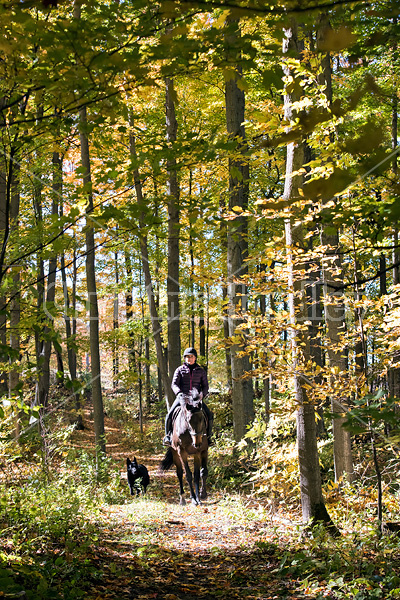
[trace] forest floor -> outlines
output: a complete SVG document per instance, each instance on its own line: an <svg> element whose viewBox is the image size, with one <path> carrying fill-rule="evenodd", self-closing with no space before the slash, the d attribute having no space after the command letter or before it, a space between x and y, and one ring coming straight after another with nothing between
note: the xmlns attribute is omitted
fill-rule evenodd
<svg viewBox="0 0 400 600"><path fill-rule="evenodd" d="M259 600L314 598L312 591L300 590L298 581L282 574L279 568L286 535L290 530L292 535L298 524L287 515L271 514L268 507L250 497L212 491L201 506L180 506L178 502L178 485L175 470L161 475L158 469L163 453L157 455L146 453L139 444L122 434L117 423L106 417L107 452L121 467L121 478L126 479L126 457L136 457L139 463L145 464L149 470L151 482L146 496L132 497L126 481L127 498L125 504L104 505L93 518L97 534L96 545L92 546L90 560L103 575L85 595L86 600L149 599L180 600L238 599ZM93 424L88 413L85 418L86 430L74 433L73 443L77 448L91 450L94 446Z"/></svg>

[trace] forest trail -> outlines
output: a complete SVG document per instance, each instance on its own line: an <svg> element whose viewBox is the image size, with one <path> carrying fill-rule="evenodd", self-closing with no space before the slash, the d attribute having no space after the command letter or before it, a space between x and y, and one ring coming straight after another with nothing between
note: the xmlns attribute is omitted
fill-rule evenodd
<svg viewBox="0 0 400 600"><path fill-rule="evenodd" d="M237 599L264 600L313 598L296 590L298 582L280 574L278 569L281 558L277 544L285 538L285 529L291 526L289 521L270 516L261 503L248 500L238 502L238 496L213 491L200 507L195 507L189 503L185 506L178 505L178 486L174 469L165 474L160 474L157 467L164 453L154 456L145 452L122 433L117 423L106 416L107 451L121 467L121 478L126 479L126 457L135 458L148 467L151 481L146 497L131 497L126 481L127 496L125 505L104 505L94 520L98 539L92 550L91 560L104 574L100 585L96 582L85 598L89 600L157 599L172 600L215 599L232 600ZM93 424L88 413L85 418L86 430L74 433L74 444L78 447L89 449L94 447Z"/></svg>

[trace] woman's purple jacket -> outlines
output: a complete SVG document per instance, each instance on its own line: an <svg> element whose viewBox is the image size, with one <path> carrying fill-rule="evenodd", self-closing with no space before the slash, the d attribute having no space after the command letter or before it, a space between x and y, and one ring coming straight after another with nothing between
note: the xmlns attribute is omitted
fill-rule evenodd
<svg viewBox="0 0 400 600"><path fill-rule="evenodd" d="M198 391L203 393L204 398L207 394L209 388L206 371L200 366L196 362L191 372L187 364L183 364L175 370L171 385L173 391L177 396L180 392L187 394L191 389L196 388Z"/></svg>

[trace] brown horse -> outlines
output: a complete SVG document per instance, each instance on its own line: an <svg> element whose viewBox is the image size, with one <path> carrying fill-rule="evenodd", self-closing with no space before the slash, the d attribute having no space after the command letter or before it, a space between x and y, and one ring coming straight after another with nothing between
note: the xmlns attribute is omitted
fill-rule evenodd
<svg viewBox="0 0 400 600"><path fill-rule="evenodd" d="M173 424L172 442L160 466L161 470L165 471L175 464L180 487L180 504L185 505L183 482L183 468L190 489L191 501L194 505L201 505L201 499L207 498L206 485L206 480L208 472L207 464L208 456L208 443L206 421L202 408L202 398L194 388L189 394L180 394L180 407ZM188 463L189 456L193 456L194 464L194 478ZM201 480L201 491L200 488L200 478Z"/></svg>

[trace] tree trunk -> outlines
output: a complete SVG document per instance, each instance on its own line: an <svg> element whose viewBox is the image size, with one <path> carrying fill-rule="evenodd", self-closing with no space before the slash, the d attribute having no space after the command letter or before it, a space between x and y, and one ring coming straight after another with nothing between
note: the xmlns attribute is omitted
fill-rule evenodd
<svg viewBox="0 0 400 600"><path fill-rule="evenodd" d="M73 387L74 404L76 412L75 422L77 430L83 430L84 428L80 395L78 390L77 371L77 358L74 345L75 343L75 333L73 324L76 320L74 316L74 306L75 300L72 301L73 306L71 306L68 289L65 265L65 256L63 251L61 258L61 271L64 301L64 317L65 325L68 363L68 367ZM74 257L74 272L76 277L75 255ZM74 289L72 292L72 296L74 299ZM71 307L72 309L72 319L71 316ZM76 285L74 281L73 288Z"/></svg>
<svg viewBox="0 0 400 600"><path fill-rule="evenodd" d="M393 77L394 87L392 94L392 110L391 133L391 144L393 152L398 147L398 98L397 77ZM400 362L400 358L397 354L393 360L394 366L389 370L388 374L389 392L392 397L396 398L400 398L400 368L396 365ZM393 251L392 255L393 265L393 285L400 284L400 270L399 266L400 258L400 251L398 247L399 241L399 228L397 222L393 230ZM398 154L394 153L392 161L392 173L397 179L398 171ZM392 51L393 59L393 65L395 66L398 59L398 50L397 43L394 43ZM396 26L399 20L395 16L393 21Z"/></svg>
<svg viewBox="0 0 400 600"><path fill-rule="evenodd" d="M190 315L189 326L189 342L188 346L195 347L196 343L195 332L195 300L194 267L194 262L193 239L193 231L190 227L189 242L189 249L191 265L189 285L190 291Z"/></svg>
<svg viewBox="0 0 400 600"><path fill-rule="evenodd" d="M232 389L232 365L231 352L229 342L229 329L228 306L228 295L227 286L223 282L222 287L222 299L223 305L222 309L223 321L223 326L225 346L225 361L226 373L227 385L230 392Z"/></svg>
<svg viewBox="0 0 400 600"><path fill-rule="evenodd" d="M155 266L155 311L159 316L160 300L160 270L161 266L160 261L160 241L158 233L156 231L155 240L155 251L156 255ZM157 365L157 385L158 401L162 402L165 393L166 396L167 392L163 393L163 379L159 365ZM159 214L158 192L156 176L154 172L153 183L154 181L154 198L155 196L154 210L156 218L158 218ZM159 323L162 327L162 322L160 317ZM162 353L164 350L162 347Z"/></svg>
<svg viewBox="0 0 400 600"><path fill-rule="evenodd" d="M348 363L347 350L342 348L344 335L346 330L345 309L342 292L336 290L344 280L340 277L342 270L340 252L339 235L337 231L330 235L323 230L321 238L322 243L325 248L324 267L323 275L325 296L324 300L328 359L331 372L331 387L335 390L335 380L346 379L348 371ZM337 483L344 477L351 483L354 479L354 473L350 433L343 428L344 416L348 409L349 398L342 394L338 396L331 394L331 411L337 416L333 418L334 454L335 479Z"/></svg>
<svg viewBox="0 0 400 600"><path fill-rule="evenodd" d="M204 315L205 317L204 296L204 283L200 281L199 285L198 302L199 324L199 356L205 359L206 351L206 341L205 320Z"/></svg>
<svg viewBox="0 0 400 600"><path fill-rule="evenodd" d="M10 196L8 181L9 176L8 172L9 166L6 158L9 151L6 136L5 126L6 124L3 117L0 123L1 138L0 139L1 146L0 159L0 239L1 257L5 257L5 251L7 244ZM7 328L6 305L6 300L5 296L0 296L0 345L5 349L7 345ZM5 371L0 373L0 396L6 395L8 389L7 374ZM9 358L6 351L0 351L0 361L6 363ZM0 282L2 281L4 273L4 258L0 259ZM4 96L0 100L0 109L3 109L5 101ZM1 116L4 112L1 110Z"/></svg>
<svg viewBox="0 0 400 600"><path fill-rule="evenodd" d="M247 272L247 266L246 259L248 255L247 229L247 217L239 215L227 223L227 284L229 335L231 339L232 400L234 431L235 441L242 439L254 418L253 393L249 356L244 353L245 347L245 331L238 328L243 322L243 314L247 308L247 290L242 278ZM241 68L237 65L235 77L225 83L226 120L228 136L237 143L236 154L241 153L240 160L236 157L229 159L229 208L239 207L239 210L246 210L248 202L249 172L248 162L245 155L247 147L244 127L245 111L245 96L243 90L239 88L238 83L241 77ZM240 32L237 22L229 20L232 31L226 39L232 49L237 48ZM234 59L239 63L236 49Z"/></svg>
<svg viewBox="0 0 400 600"><path fill-rule="evenodd" d="M263 375L263 393L265 413L265 422L269 423L270 419L271 399L271 393L272 389L271 382L271 375ZM265 294L260 295L260 313L262 317L266 318L267 299ZM265 361L269 360L267 355L268 351L268 348L265 348ZM272 311L275 308L271 305L273 304L272 293L270 296L271 307ZM265 271L266 266L261 264L261 270Z"/></svg>
<svg viewBox="0 0 400 600"><path fill-rule="evenodd" d="M39 315L43 315L42 319L43 325L42 331L39 335L37 348L38 372L38 378L35 397L36 405L45 406L48 402L50 382L50 360L52 344L51 334L54 322L54 317L51 311L54 305L55 297L55 289L57 265L57 255L53 254L49 261L46 293L43 286L43 306L39 306ZM58 153L53 153L52 214L55 219L58 219L59 202L59 198L61 186L60 177L60 171L58 167L59 159ZM43 260L40 258L41 269L43 269ZM39 211L41 216L42 209L41 205ZM39 198L41 199L41 189Z"/></svg>
<svg viewBox="0 0 400 600"><path fill-rule="evenodd" d="M348 361L347 350L342 348L343 337L346 329L345 310L343 295L338 289L343 281L340 253L339 232L328 233L326 228L322 227L321 234L321 242L325 249L323 263L324 301L328 360L331 371L331 386L333 390L337 388L335 381L348 377ZM348 409L349 398L343 395L336 395L332 394L330 398L332 413L337 416L333 418L334 456L335 481L339 483L344 477L349 482L354 481L354 473L350 433L343 428L344 416ZM319 79L319 83L325 86L326 95L330 104L332 100L331 58L329 52L323 56L321 73ZM331 27L325 15L322 15L317 35L318 41L323 39L325 35L331 31ZM328 230L332 232L332 224Z"/></svg>
<svg viewBox="0 0 400 600"><path fill-rule="evenodd" d="M118 337L119 323L119 281L118 258L118 252L115 252L114 258L115 268L115 276L116 292L114 293L113 310L113 329L114 333L113 352L113 386L114 392L118 387L119 361L119 341Z"/></svg>
<svg viewBox="0 0 400 600"><path fill-rule="evenodd" d="M89 330L90 349L91 359L90 363L91 371L92 400L93 404L95 439L98 459L98 453L106 453L106 444L104 428L104 413L101 383L100 347L99 330L99 315L96 282L95 257L95 240L93 223L91 216L93 209L93 197L91 173L89 143L87 132L87 115L86 106L79 110L80 124L80 139L81 159L83 171L83 180L85 191L87 195L86 216L86 279L88 296L90 325Z"/></svg>
<svg viewBox="0 0 400 600"><path fill-rule="evenodd" d="M222 283L222 311L224 339L226 376L228 388L230 392L232 388L231 350L230 352L229 335L228 302L227 289L227 284L224 280ZM222 253L222 260L226 259L227 251L227 222L221 217L220 224L220 241ZM226 207L224 198L221 194L220 205L220 209L222 214L226 211Z"/></svg>
<svg viewBox="0 0 400 600"><path fill-rule="evenodd" d="M9 362L11 363L8 380L9 396L15 395L18 391L20 380L19 368L12 368L13 364L19 363L20 359L20 337L19 330L21 310L20 303L20 274L18 266L13 271L12 285L10 291L11 297L9 305L10 317L9 325L10 331L9 340L11 351ZM18 162L14 167L13 174L12 189L10 207L10 235L18 229L18 221L20 206L20 179L19 181L20 167ZM21 429L21 413L15 406L15 439L19 440Z"/></svg>
<svg viewBox="0 0 400 600"><path fill-rule="evenodd" d="M127 325L133 318L133 300L132 289L133 285L132 272L132 264L131 259L129 254L125 249L125 257L126 283L125 301L126 319ZM128 367L130 371L135 371L134 350L134 335L133 330L128 324Z"/></svg>
<svg viewBox="0 0 400 600"><path fill-rule="evenodd" d="M10 303L10 346L13 352L10 361L12 363L17 362L20 349L19 325L20 321L20 295L19 291L20 283L20 275L19 270L17 267L13 274L13 282L11 292L12 297ZM10 212L10 234L18 228L18 221L20 205L20 183L19 178L20 168L17 163L14 168ZM17 388L20 380L18 368L11 368L9 374L9 394L12 395ZM19 425L17 422L17 435L19 431Z"/></svg>
<svg viewBox="0 0 400 600"><path fill-rule="evenodd" d="M139 410L139 425L140 433L143 434L143 391L142 368L142 358L143 342L143 338L141 335L137 355L137 362L138 384Z"/></svg>
<svg viewBox="0 0 400 600"><path fill-rule="evenodd" d="M155 344L158 364L168 406L172 405L175 398L171 388L171 381L168 375L167 361L164 353L162 335L162 329L161 322L156 305L155 295L153 290L148 251L148 245L147 236L145 232L145 225L144 210L139 215L139 238L142 266L145 280L145 284L149 307L154 342ZM134 165L133 171L135 188L138 205L144 208L144 200L141 181L139 172L137 168L137 159L135 143L135 138L131 129L130 140L130 153L132 161ZM133 127L132 121L130 126Z"/></svg>
<svg viewBox="0 0 400 600"><path fill-rule="evenodd" d="M173 80L166 78L166 120L167 142L171 156L167 161L168 181L167 185L168 205L168 266L167 289L168 317L168 358L169 374L171 378L175 370L181 363L180 318L179 251L180 221L180 193L177 172L177 162L174 154L177 137L177 124L174 99L175 93Z"/></svg>
<svg viewBox="0 0 400 600"><path fill-rule="evenodd" d="M145 352L145 378L146 400L146 406L148 411L150 411L151 403L151 388L150 365L150 345L148 325L146 325Z"/></svg>
<svg viewBox="0 0 400 600"><path fill-rule="evenodd" d="M300 490L303 520L305 523L321 521L333 529L334 527L323 501L316 433L315 412L313 402L307 395L306 381L302 370L310 358L310 342L307 331L302 328L297 328L299 324L303 325L308 319L307 299L304 292L303 283L305 265L294 258L305 249L303 224L292 225L292 217L289 213L285 223L289 299L289 309L291 326L290 334L294 388L297 411L297 435L300 478ZM292 206L302 198L300 191L303 185L302 176L298 174L303 164L304 152L302 143L293 142L287 145L286 171L283 198ZM302 48L298 38L297 24L293 19L289 28L285 30L285 37L283 43L283 52L299 57ZM294 95L286 92L284 100L285 118L289 130L293 117L292 103L299 99ZM289 66L284 66L285 78L294 77Z"/></svg>

